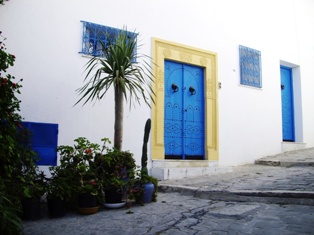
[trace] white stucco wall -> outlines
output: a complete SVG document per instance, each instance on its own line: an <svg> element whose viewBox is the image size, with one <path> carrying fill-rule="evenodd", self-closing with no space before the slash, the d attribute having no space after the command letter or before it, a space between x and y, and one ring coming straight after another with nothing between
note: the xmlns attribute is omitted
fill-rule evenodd
<svg viewBox="0 0 314 235"><path fill-rule="evenodd" d="M189 0L173 1L163 0L107 1L99 0L85 1L81 0L53 1L27 0L11 0L0 7L0 29L7 38L8 51L17 57L15 65L10 72L18 78L24 78L21 99L22 116L28 121L54 123L59 123L59 144L72 144L74 139L79 136L86 136L92 141L98 142L103 136L113 139L114 103L112 94L107 94L104 100L91 104L73 106L78 99L75 90L83 85L84 73L84 65L89 60L78 53L81 49L82 20L119 28L127 25L128 29L140 32L140 40L143 45L140 51L151 56L151 38L155 37L218 53L218 79L222 86L219 92L219 164L224 165L232 165L252 162L257 158L281 152L282 137L281 120L280 61L287 62L299 67L300 81L300 96L302 113L297 114L302 125L301 138L308 147L314 147L314 102L312 90L314 86L314 2L310 0L281 0L275 1L241 0L237 1ZM132 151L140 164L143 130L146 119L151 116L151 110L144 105L133 108L130 113L126 103L125 107L124 140L123 149ZM262 51L262 90L239 85L239 61L238 48L239 44Z"/></svg>

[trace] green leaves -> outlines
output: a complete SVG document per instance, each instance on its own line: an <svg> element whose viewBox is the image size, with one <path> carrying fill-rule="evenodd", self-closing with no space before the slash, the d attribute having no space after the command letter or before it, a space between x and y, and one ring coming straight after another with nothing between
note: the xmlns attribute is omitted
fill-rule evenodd
<svg viewBox="0 0 314 235"><path fill-rule="evenodd" d="M95 162L95 158L100 155L109 148L106 144L111 142L108 138L103 138L104 143L101 149L99 144L90 142L86 137L79 137L74 140L74 146L63 145L58 147L57 150L60 155L60 165L51 167L49 169L51 173L52 177L48 185L48 197L70 198L71 200L75 200L77 195L81 193L90 193L93 195L102 195L100 186L102 179L97 178L97 171Z"/></svg>
<svg viewBox="0 0 314 235"><path fill-rule="evenodd" d="M21 218L18 216L21 212L20 210L15 207L17 206L12 203L8 198L7 199L3 193L0 193L0 227L1 229L0 234L22 234L23 229L22 224Z"/></svg>
<svg viewBox="0 0 314 235"><path fill-rule="evenodd" d="M7 52L4 42L5 38L0 33L0 220L1 234L21 234L21 223L18 210L21 197L26 196L32 196L35 189L41 189L41 186L37 187L37 182L35 182L37 174L37 167L35 163L37 159L31 148L30 132L21 126L22 118L20 114L20 100L16 97L20 92L21 85L17 82L14 82L15 77L6 73L7 68L14 66L15 56ZM6 198L10 199L10 203L7 199Z"/></svg>
<svg viewBox="0 0 314 235"><path fill-rule="evenodd" d="M119 32L115 40L115 44L112 44L106 47L103 44L103 51L104 57L93 57L86 65L87 74L84 80L85 84L80 88L77 91L81 97L75 105L84 100L85 100L84 105L89 101L100 99L102 99L107 92L112 86L123 92L124 100L129 100L130 104L135 100L139 105L142 100L150 107L149 99L153 101L153 91L150 84L153 82L151 70L151 65L144 59L151 59L147 56L139 56L135 54L137 45L137 38L132 38L128 36L128 32L124 29ZM143 65L136 63L138 59L143 59ZM110 37L108 35L108 41L110 41Z"/></svg>

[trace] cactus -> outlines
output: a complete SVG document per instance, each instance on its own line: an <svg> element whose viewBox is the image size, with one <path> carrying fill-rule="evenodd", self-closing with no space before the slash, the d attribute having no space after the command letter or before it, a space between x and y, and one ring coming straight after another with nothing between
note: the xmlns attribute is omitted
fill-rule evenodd
<svg viewBox="0 0 314 235"><path fill-rule="evenodd" d="M144 130L144 135L142 151L142 157L141 161L142 167L142 175L148 175L147 162L148 159L147 154L147 145L149 137L149 135L151 127L151 118L147 119Z"/></svg>

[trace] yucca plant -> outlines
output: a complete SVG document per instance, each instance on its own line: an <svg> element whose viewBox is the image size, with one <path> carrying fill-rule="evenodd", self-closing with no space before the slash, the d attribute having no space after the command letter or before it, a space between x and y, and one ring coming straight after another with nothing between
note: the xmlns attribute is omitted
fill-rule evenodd
<svg viewBox="0 0 314 235"><path fill-rule="evenodd" d="M124 99L130 102L130 108L133 100L140 104L143 100L150 108L150 99L154 102L152 97L154 94L151 85L152 81L151 64L146 60L150 58L145 55L139 55L136 53L137 41L137 37L130 37L127 30L123 29L117 33L117 37L113 40L108 34L107 41L112 43L108 45L102 44L103 57L92 57L86 65L87 74L84 80L85 85L77 90L81 97L76 104L84 100L85 100L84 105L89 101L98 100L102 99L108 90L113 86L114 92L115 112L114 135L114 147L118 150L122 150L123 132L123 109ZM141 64L137 63L137 61L141 60Z"/></svg>

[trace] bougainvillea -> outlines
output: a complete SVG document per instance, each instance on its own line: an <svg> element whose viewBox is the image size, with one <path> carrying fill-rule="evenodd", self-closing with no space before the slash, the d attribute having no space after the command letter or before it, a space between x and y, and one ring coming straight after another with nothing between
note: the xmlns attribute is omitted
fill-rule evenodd
<svg viewBox="0 0 314 235"><path fill-rule="evenodd" d="M2 32L0 30L0 214L1 234L22 234L21 220L19 216L20 212L20 201L25 195L26 189L35 186L35 179L37 170L35 154L31 148L30 135L28 131L22 127L22 118L20 114L20 101L16 95L20 94L21 83L22 79L16 82L14 76L9 73L9 68L13 66L16 58L13 54L8 53L5 43L6 38L2 36Z"/></svg>
<svg viewBox="0 0 314 235"><path fill-rule="evenodd" d="M20 101L16 98L15 94L20 93L21 85L17 82L14 81L15 77L11 75L6 73L8 68L14 65L15 56L11 54L6 52L5 38L2 36L2 32L0 30L0 120L9 122L12 121L20 121L21 119L20 115L15 112L20 111Z"/></svg>
<svg viewBox="0 0 314 235"><path fill-rule="evenodd" d="M21 124L22 118L19 113L20 109L20 101L15 95L20 93L20 88L22 87L19 82L15 82L15 77L6 72L9 67L14 65L15 56L7 52L5 43L6 38L2 36L2 32L0 32L0 162L2 166L8 165L10 162L10 155L16 155L17 145L17 138L19 135L19 129L21 129ZM3 171L6 177L10 177L14 172L14 168L8 167Z"/></svg>

